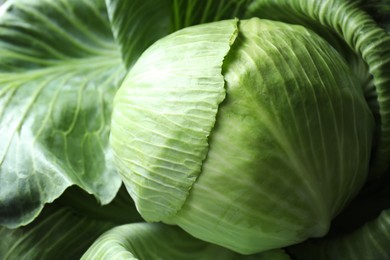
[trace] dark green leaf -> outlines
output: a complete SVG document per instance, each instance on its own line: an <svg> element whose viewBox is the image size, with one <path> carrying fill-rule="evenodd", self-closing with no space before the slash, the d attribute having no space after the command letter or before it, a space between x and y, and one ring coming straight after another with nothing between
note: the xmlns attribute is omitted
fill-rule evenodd
<svg viewBox="0 0 390 260"><path fill-rule="evenodd" d="M15 227L29 223L37 216L45 203L51 202L62 194L68 186L77 185L90 194L94 194L101 203L106 204L112 200L120 187L121 181L114 168L108 146L109 126L113 96L125 72L120 53L113 40L105 8L104 2L89 0L77 1L19 0L14 2L0 19L0 130L2 137L0 141L0 224L10 227Z"/></svg>
<svg viewBox="0 0 390 260"><path fill-rule="evenodd" d="M314 259L325 260L362 259L383 260L390 259L390 209L383 211L379 217L351 233L332 239L327 239L315 240L290 248L291 252L299 259L306 260Z"/></svg>
<svg viewBox="0 0 390 260"><path fill-rule="evenodd" d="M108 205L102 206L91 196L77 188L71 188L65 192L63 196L52 204L46 206L37 219L25 227L20 227L16 229L8 229L4 227L0 227L0 259L67 259L79 259L81 256L99 235L118 224L130 223L142 221L141 217L136 210L132 201L125 189L121 189L115 199Z"/></svg>
<svg viewBox="0 0 390 260"><path fill-rule="evenodd" d="M114 35L122 50L124 61L127 67L131 67L144 50L157 40L175 31L185 27L202 23L237 17L241 17L249 0L157 0L133 0L129 1L115 0L106 0L106 1Z"/></svg>

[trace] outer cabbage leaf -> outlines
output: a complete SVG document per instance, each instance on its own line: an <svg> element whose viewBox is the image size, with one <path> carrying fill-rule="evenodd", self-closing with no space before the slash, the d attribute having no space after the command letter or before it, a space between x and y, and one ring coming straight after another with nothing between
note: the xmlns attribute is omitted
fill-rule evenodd
<svg viewBox="0 0 390 260"><path fill-rule="evenodd" d="M99 205L92 197L81 190L75 188L71 188L58 200L44 208L41 214L31 223L28 226L15 229L0 228L0 259L11 259L79 259L97 237L109 229L117 225L141 221L141 219L130 199L128 194L124 189L120 190L117 196L110 204L103 206Z"/></svg>
<svg viewBox="0 0 390 260"><path fill-rule="evenodd" d="M368 182L356 198L333 220L331 230L324 238L307 240L307 242L287 248L298 259L379 259L390 259L390 175L388 174L376 182Z"/></svg>
<svg viewBox="0 0 390 260"><path fill-rule="evenodd" d="M107 230L115 226L115 223L95 220L80 215L69 208L59 208L48 206L42 212L38 218L32 223L26 227L20 227L16 229L8 229L5 227L0 227L0 234L1 238L0 247L0 257L5 260L20 259L78 259L94 241L100 235Z"/></svg>
<svg viewBox="0 0 390 260"><path fill-rule="evenodd" d="M363 9L367 11L390 35L390 0L360 0L357 2L359 2Z"/></svg>
<svg viewBox="0 0 390 260"><path fill-rule="evenodd" d="M127 67L131 67L142 52L154 42L162 37L182 28L198 24L243 16L244 11L249 1L250 0L198 0L194 1L182 0L133 0L129 1L115 0L106 0L108 11L112 25L112 29L117 42L121 47L124 61Z"/></svg>
<svg viewBox="0 0 390 260"><path fill-rule="evenodd" d="M225 248L199 240L189 235L177 227L154 223L136 223L116 227L108 231L96 240L96 241L88 250L81 259L145 259L170 259L185 260L189 259L210 260L217 259L236 260L242 259L287 260L291 258L281 250L275 250L255 255L244 256L231 251Z"/></svg>
<svg viewBox="0 0 390 260"><path fill-rule="evenodd" d="M129 1L115 0L106 0L107 10L111 21L113 34L114 35L123 55L123 60L127 67L131 67L136 60L147 47L160 38L166 35L170 28L170 19L169 15L171 11L169 4L172 1L166 0L161 0L157 1L151 0L133 0Z"/></svg>
<svg viewBox="0 0 390 260"><path fill-rule="evenodd" d="M290 248L290 252L299 259L306 260L315 259L324 260L359 259L376 259L381 260L390 259L390 208L382 212L378 217L352 232L335 238L326 238L318 240L312 240L297 246Z"/></svg>
<svg viewBox="0 0 390 260"><path fill-rule="evenodd" d="M112 101L115 92L125 73L121 60L121 55L113 40L104 2L88 0L78 1L18 0L12 2L6 13L0 17L0 132L2 136L0 140L0 224L10 227L15 227L29 223L37 216L45 203L51 202L62 194L67 187L75 184L96 197L101 203L106 204L113 199L121 184L121 180L112 163L108 141Z"/></svg>

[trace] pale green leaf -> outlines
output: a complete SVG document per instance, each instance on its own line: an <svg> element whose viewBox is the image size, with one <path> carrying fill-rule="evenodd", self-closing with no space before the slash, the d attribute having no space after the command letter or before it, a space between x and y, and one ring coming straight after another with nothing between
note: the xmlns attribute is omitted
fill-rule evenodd
<svg viewBox="0 0 390 260"><path fill-rule="evenodd" d="M85 260L90 259L138 259L142 260L157 259L167 260L171 259L180 260L212 260L216 259L233 260L245 259L272 260L287 260L291 258L281 250L275 250L256 255L247 255L249 256L240 255L225 248L199 240L189 235L177 227L154 223L136 223L116 227L110 230L97 239L95 243L91 246L81 259Z"/></svg>
<svg viewBox="0 0 390 260"><path fill-rule="evenodd" d="M144 53L129 73L115 97L112 123L111 142L120 173L142 216L149 221L157 221L175 214L179 210L186 199L189 191L201 170L202 163L207 153L207 138L215 122L218 105L224 98L225 94L223 77L221 73L223 59L229 49L237 29L235 19L208 24L200 25L179 31L158 41Z"/></svg>

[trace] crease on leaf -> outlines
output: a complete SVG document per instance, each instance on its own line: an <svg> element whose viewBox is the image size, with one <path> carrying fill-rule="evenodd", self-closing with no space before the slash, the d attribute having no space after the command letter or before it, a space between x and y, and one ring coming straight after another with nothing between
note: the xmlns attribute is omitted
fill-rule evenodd
<svg viewBox="0 0 390 260"><path fill-rule="evenodd" d="M221 61L220 66L220 75L224 78L223 72L223 65L226 57L229 53L230 52L230 48L234 43L238 36L239 32L239 26L240 20L237 18L235 18L234 21L235 28L231 35L229 42L229 49ZM190 192L194 184L197 180L200 174L202 174L202 165L199 174L196 177L192 182L187 191L187 196L185 200L183 201L182 206L171 216L177 215L180 211L182 207L187 201L189 197L188 195ZM210 146L209 139L211 135L216 124L216 120L218 117L218 108L217 111L213 120L214 124L211 129L207 139L207 148L208 150ZM225 78L224 81L225 96L220 102L218 105L219 106L222 104L226 96L226 85ZM207 151L202 159L202 161L201 166L207 158ZM167 218L166 222L168 223L169 221Z"/></svg>

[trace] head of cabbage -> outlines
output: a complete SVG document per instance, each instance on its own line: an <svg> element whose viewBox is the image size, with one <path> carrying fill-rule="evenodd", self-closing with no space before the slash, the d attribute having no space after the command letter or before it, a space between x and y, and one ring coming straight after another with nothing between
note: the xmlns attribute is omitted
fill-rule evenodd
<svg viewBox="0 0 390 260"><path fill-rule="evenodd" d="M228 20L186 28L159 40L142 55L124 81L114 100L111 141L120 173L141 215L148 221L159 221L178 225L195 237L247 254L285 246L326 234L331 220L356 194L366 180L375 122L363 94L363 88L345 61L332 46L316 34L304 27L255 18L247 20Z"/></svg>

